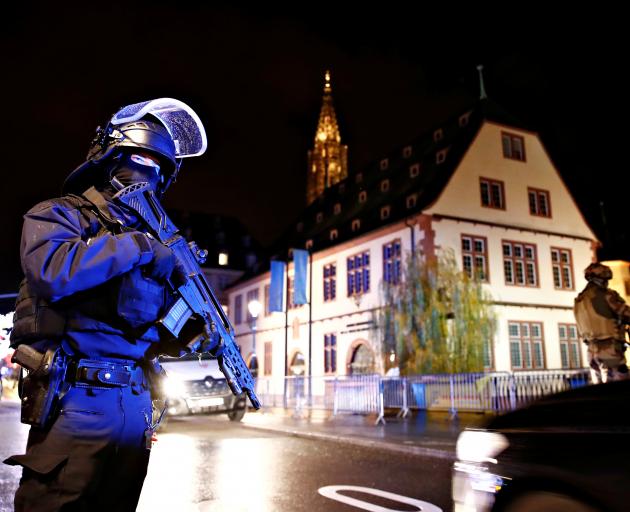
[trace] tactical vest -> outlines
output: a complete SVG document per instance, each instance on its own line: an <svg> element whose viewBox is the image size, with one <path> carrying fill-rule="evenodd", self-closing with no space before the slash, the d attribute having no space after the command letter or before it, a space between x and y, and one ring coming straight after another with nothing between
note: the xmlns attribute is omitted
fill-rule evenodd
<svg viewBox="0 0 630 512"><path fill-rule="evenodd" d="M595 285L589 284L585 290L581 292L575 300L574 312L579 331L585 340L589 341L609 339L623 339L623 333L622 328L614 313L606 301L606 290Z"/></svg>
<svg viewBox="0 0 630 512"><path fill-rule="evenodd" d="M62 338L66 331L98 330L122 335L130 339L140 339L153 342L160 340L156 329L151 329L164 311L168 295L164 285L144 275L140 266L126 273L91 289L74 294L52 303L34 293L26 279L21 281L13 320L14 324L10 337L12 347L45 339L52 340ZM92 237L107 232L114 234L120 233L124 228L104 211L105 199L97 192L98 196L90 195L90 198L99 202L99 206L81 196L64 196L78 210L90 226L86 237Z"/></svg>

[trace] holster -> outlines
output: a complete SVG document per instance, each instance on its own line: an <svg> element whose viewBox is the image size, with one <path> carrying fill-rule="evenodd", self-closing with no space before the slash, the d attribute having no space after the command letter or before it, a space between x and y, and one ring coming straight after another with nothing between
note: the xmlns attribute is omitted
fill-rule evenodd
<svg viewBox="0 0 630 512"><path fill-rule="evenodd" d="M68 358L60 348L48 350L43 354L27 345L19 345L12 357L12 362L20 364L23 368L20 377L19 395L21 399L21 422L27 424L41 428L48 426L57 413L57 408L68 364Z"/></svg>
<svg viewBox="0 0 630 512"><path fill-rule="evenodd" d="M145 375L150 392L152 401L165 401L166 397L164 387L166 376L166 372L159 362L157 358L150 360L145 360L142 364L145 371Z"/></svg>

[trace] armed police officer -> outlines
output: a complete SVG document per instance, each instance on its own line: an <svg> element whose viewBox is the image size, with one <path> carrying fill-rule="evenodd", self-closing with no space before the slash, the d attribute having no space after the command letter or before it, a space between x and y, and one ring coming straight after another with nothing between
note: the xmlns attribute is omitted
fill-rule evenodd
<svg viewBox="0 0 630 512"><path fill-rule="evenodd" d="M181 353L175 340L156 325L169 300L166 283L178 273L178 263L171 249L146 233L135 213L115 198L118 191L136 183L146 183L158 199L176 178L183 157L202 155L206 148L206 134L198 117L187 105L173 99L164 98L123 107L96 135L85 162L69 175L63 186L63 197L37 204L25 215L21 246L21 264L25 275L18 297L11 340L18 362L29 370L22 383L22 421L32 425L25 454L12 456L5 463L23 466L23 475L14 499L16 511L89 510L135 510L146 473L154 427L150 385L160 370L154 361L158 353Z"/></svg>
<svg viewBox="0 0 630 512"><path fill-rule="evenodd" d="M629 378L629 373L624 353L626 349L625 342L625 325L630 323L630 308L617 292L608 288L608 282L612 277L612 272L609 267L599 263L592 263L585 270L585 278L588 282L585 288L575 300L574 311L578 329L583 340L588 346L589 363L593 382L598 383L616 380L623 380Z"/></svg>

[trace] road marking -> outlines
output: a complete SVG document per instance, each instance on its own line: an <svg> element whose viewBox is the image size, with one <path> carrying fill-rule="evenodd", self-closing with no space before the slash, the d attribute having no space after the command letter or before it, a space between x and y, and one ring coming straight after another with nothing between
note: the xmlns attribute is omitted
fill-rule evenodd
<svg viewBox="0 0 630 512"><path fill-rule="evenodd" d="M336 485L332 486L326 486L318 489L318 493L327 498L347 504L363 510L374 512L401 512L396 509L387 508L357 499L339 494L339 491L354 491L381 497L397 502L415 506L422 512L444 512L438 507L430 503L400 495L376 489L358 486L344 485Z"/></svg>

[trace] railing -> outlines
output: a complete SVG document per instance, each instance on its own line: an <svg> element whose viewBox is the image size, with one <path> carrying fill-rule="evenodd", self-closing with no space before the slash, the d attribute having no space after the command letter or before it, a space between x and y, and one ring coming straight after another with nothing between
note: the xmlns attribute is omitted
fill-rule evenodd
<svg viewBox="0 0 630 512"><path fill-rule="evenodd" d="M455 414L460 411L501 412L512 410L546 395L590 384L588 369L575 370L556 370L428 375L417 375L405 377L385 377L378 375L306 377L302 376L258 378L256 389L264 407L283 407L298 412L304 409L320 409L332 411L334 415L344 413L378 414L377 422L383 420L385 409L398 409L398 415L406 416L411 409L424 410L443 410Z"/></svg>

